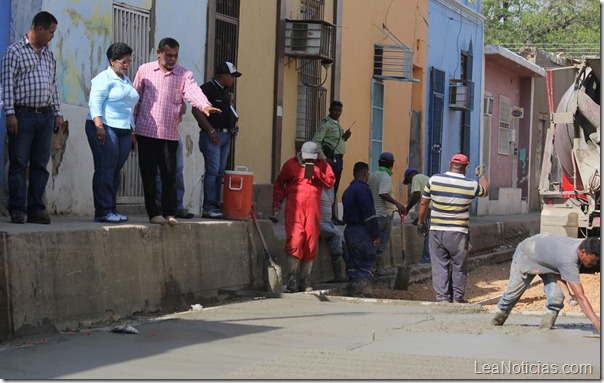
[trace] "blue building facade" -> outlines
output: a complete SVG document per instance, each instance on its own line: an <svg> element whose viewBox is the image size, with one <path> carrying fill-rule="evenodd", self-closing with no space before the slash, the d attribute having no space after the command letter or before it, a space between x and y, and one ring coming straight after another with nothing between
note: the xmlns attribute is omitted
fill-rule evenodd
<svg viewBox="0 0 604 383"><path fill-rule="evenodd" d="M449 161L454 154L463 153L471 160L469 169L473 169L480 163L480 136L483 65L483 52L484 18L481 14L481 0L430 0L428 6L428 84L426 93L427 101L427 112L425 118L425 174L430 175L447 171Z"/></svg>

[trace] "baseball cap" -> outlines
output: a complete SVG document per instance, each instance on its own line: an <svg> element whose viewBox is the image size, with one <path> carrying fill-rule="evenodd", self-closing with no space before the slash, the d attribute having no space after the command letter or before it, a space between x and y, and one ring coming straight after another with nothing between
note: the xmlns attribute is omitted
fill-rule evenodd
<svg viewBox="0 0 604 383"><path fill-rule="evenodd" d="M406 178L413 172L417 172L418 171L414 168L409 168L405 171L404 176L403 184L408 185L410 181Z"/></svg>
<svg viewBox="0 0 604 383"><path fill-rule="evenodd" d="M239 72L238 72L236 68L232 63L227 61L222 63L217 66L215 74L229 74L235 77L239 77L243 74Z"/></svg>
<svg viewBox="0 0 604 383"><path fill-rule="evenodd" d="M467 165L469 162L467 156L466 156L463 154L456 154L452 157L451 162L460 164L465 165Z"/></svg>
<svg viewBox="0 0 604 383"><path fill-rule="evenodd" d="M394 156L392 153L388 152L384 152L380 155L379 160L379 161L386 160L384 161L394 162Z"/></svg>
<svg viewBox="0 0 604 383"><path fill-rule="evenodd" d="M318 147L317 143L312 141L308 141L303 144L301 150L301 154L303 159L316 159L318 156Z"/></svg>

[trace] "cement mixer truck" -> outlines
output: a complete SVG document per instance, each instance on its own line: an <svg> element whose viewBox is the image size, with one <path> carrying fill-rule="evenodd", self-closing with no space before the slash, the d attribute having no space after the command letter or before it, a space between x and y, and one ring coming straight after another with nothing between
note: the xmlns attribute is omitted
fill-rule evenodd
<svg viewBox="0 0 604 383"><path fill-rule="evenodd" d="M601 74L600 57L584 58L580 65L574 82L565 93L554 112L552 102L550 101L551 123L547 133L539 189L542 198L541 231L580 238L600 234L600 80ZM546 83L551 101L551 80Z"/></svg>

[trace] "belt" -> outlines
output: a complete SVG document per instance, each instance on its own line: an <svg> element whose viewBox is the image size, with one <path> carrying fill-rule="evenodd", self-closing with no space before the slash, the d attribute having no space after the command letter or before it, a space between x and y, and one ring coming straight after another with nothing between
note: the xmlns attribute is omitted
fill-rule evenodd
<svg viewBox="0 0 604 383"><path fill-rule="evenodd" d="M22 110L40 114L41 113L45 113L53 111L52 106L38 107L33 107L18 105L14 105L14 109L15 111Z"/></svg>
<svg viewBox="0 0 604 383"><path fill-rule="evenodd" d="M229 130L227 129L221 129L221 131L225 133L229 132Z"/></svg>

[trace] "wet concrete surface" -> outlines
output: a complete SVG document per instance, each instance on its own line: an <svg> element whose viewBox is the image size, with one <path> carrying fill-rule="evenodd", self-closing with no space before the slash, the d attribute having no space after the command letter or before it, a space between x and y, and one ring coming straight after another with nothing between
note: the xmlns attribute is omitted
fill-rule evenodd
<svg viewBox="0 0 604 383"><path fill-rule="evenodd" d="M110 327L13 341L0 346L0 378L9 379L471 379L600 379L600 339L588 319L583 316L562 316L552 331L538 330L540 316L513 313L503 327L490 326L491 314L477 305L410 302L309 295L300 293L273 299L252 299L155 318L128 322L140 332L136 335L109 332Z"/></svg>

